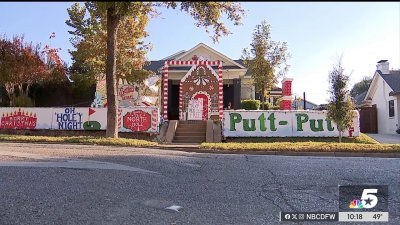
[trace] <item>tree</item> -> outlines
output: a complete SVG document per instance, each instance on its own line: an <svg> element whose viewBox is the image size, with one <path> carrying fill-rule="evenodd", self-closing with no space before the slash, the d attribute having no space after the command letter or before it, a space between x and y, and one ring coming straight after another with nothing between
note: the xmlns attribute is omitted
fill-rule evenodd
<svg viewBox="0 0 400 225"><path fill-rule="evenodd" d="M261 102L264 103L267 94L274 86L277 82L277 79L287 73L289 66L286 61L290 58L287 48L287 43L276 42L271 40L270 25L265 20L261 22L261 24L256 26L253 33L253 38L250 50L246 48L243 51L242 59L244 60L244 64L251 70L253 82L255 86L256 91L262 94Z"/></svg>
<svg viewBox="0 0 400 225"><path fill-rule="evenodd" d="M368 91L370 85L372 81L372 77L368 76L364 76L361 81L360 81L355 84L354 85L350 92L351 97L355 98L358 95L364 92Z"/></svg>
<svg viewBox="0 0 400 225"><path fill-rule="evenodd" d="M10 105L13 106L16 97L20 96L29 100L28 94L32 85L48 80L60 80L60 75L63 75L65 71L61 60L58 55L58 50L46 46L43 50L40 45L41 44L25 43L23 35L14 36L12 40L7 39L4 35L0 40L0 85L5 87L6 92L10 101Z"/></svg>
<svg viewBox="0 0 400 225"><path fill-rule="evenodd" d="M344 69L341 63L341 58L335 66L334 64L332 71L329 72L329 90L330 98L327 109L328 109L328 118L337 124L337 128L339 132L339 142L341 142L343 133L345 129L351 127L354 115L354 106L349 95L348 85L349 79L349 75L345 74Z"/></svg>
<svg viewBox="0 0 400 225"><path fill-rule="evenodd" d="M235 25L239 24L244 13L239 4L227 2L161 2L157 3L145 2L86 2L84 7L80 7L79 4L74 4L68 11L71 18L65 22L76 30L69 32L75 36L71 39L71 43L78 49L70 54L76 59L91 63L85 66L92 74L102 74L105 70L107 95L107 127L106 136L118 138L117 113L118 106L117 95L117 79L120 78L130 79L130 81L139 81L150 74L142 69L145 62L145 57L150 48L143 43L142 39L147 35L145 28L151 16L157 13L154 7L163 7L175 9L180 5L180 10L189 13L196 21L197 27L205 27L208 33L207 27L212 26L214 33L213 40L218 41L219 36L229 34L228 30L223 23L219 21L225 13L229 20L233 21ZM85 20L86 12L90 15ZM100 47L106 45L106 49Z"/></svg>

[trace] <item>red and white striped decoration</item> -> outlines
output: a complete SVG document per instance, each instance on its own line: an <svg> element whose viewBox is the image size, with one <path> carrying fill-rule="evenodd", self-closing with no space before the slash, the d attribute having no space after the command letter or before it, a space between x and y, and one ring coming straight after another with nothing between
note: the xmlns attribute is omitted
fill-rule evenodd
<svg viewBox="0 0 400 225"><path fill-rule="evenodd" d="M222 69L222 63L219 63L218 66L218 74L219 90L219 119L222 120L223 118L223 86Z"/></svg>
<svg viewBox="0 0 400 225"><path fill-rule="evenodd" d="M166 65L198 65L219 65L220 63L220 61L219 60L215 61L203 61L191 60L187 61L177 60L167 60Z"/></svg>
<svg viewBox="0 0 400 225"><path fill-rule="evenodd" d="M179 94L179 118L180 120L184 120L184 118L182 109L183 105L182 90L182 81L180 81Z"/></svg>
<svg viewBox="0 0 400 225"><path fill-rule="evenodd" d="M222 120L223 114L223 88L222 67L222 63L220 60L212 61L204 61L190 60L186 61L180 60L167 60L164 65L163 74L164 72L164 88L163 97L164 95L163 102L163 117L166 122L168 119L168 69L169 65L218 65L218 72L219 94L219 119ZM179 118L183 120L184 116L182 110L182 100L182 82L180 82L179 106Z"/></svg>
<svg viewBox="0 0 400 225"><path fill-rule="evenodd" d="M121 119L122 109L120 108L118 108L118 128L121 129Z"/></svg>
<svg viewBox="0 0 400 225"><path fill-rule="evenodd" d="M164 91L163 96L164 96L163 101L163 117L166 122L168 119L168 61L167 61L164 66L164 79L163 83L164 87Z"/></svg>
<svg viewBox="0 0 400 225"><path fill-rule="evenodd" d="M152 129L157 130L158 120L158 111L159 110L155 109L152 111L152 115L151 124Z"/></svg>

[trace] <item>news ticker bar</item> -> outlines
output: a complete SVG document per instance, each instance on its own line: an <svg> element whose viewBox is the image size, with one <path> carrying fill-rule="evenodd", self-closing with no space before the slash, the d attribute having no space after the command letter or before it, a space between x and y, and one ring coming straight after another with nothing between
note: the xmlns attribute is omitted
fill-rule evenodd
<svg viewBox="0 0 400 225"><path fill-rule="evenodd" d="M280 212L280 221L330 221L351 222L388 222L389 216L388 212Z"/></svg>

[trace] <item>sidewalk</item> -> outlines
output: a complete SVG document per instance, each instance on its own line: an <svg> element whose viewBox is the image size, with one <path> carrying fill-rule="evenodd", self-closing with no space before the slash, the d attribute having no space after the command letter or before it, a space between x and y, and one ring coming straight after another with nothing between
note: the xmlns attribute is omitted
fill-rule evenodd
<svg viewBox="0 0 400 225"><path fill-rule="evenodd" d="M382 144L400 144L400 134L380 134L366 133L368 134L365 134L374 139Z"/></svg>

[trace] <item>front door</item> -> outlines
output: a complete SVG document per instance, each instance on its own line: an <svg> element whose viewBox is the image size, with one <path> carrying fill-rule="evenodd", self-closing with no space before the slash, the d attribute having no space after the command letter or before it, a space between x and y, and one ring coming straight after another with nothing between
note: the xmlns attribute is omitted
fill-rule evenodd
<svg viewBox="0 0 400 225"><path fill-rule="evenodd" d="M208 120L209 116L208 111L209 113L208 103L209 105L209 99L207 95L203 93L198 93L193 96L193 99L198 99L198 100L202 99L202 120Z"/></svg>

